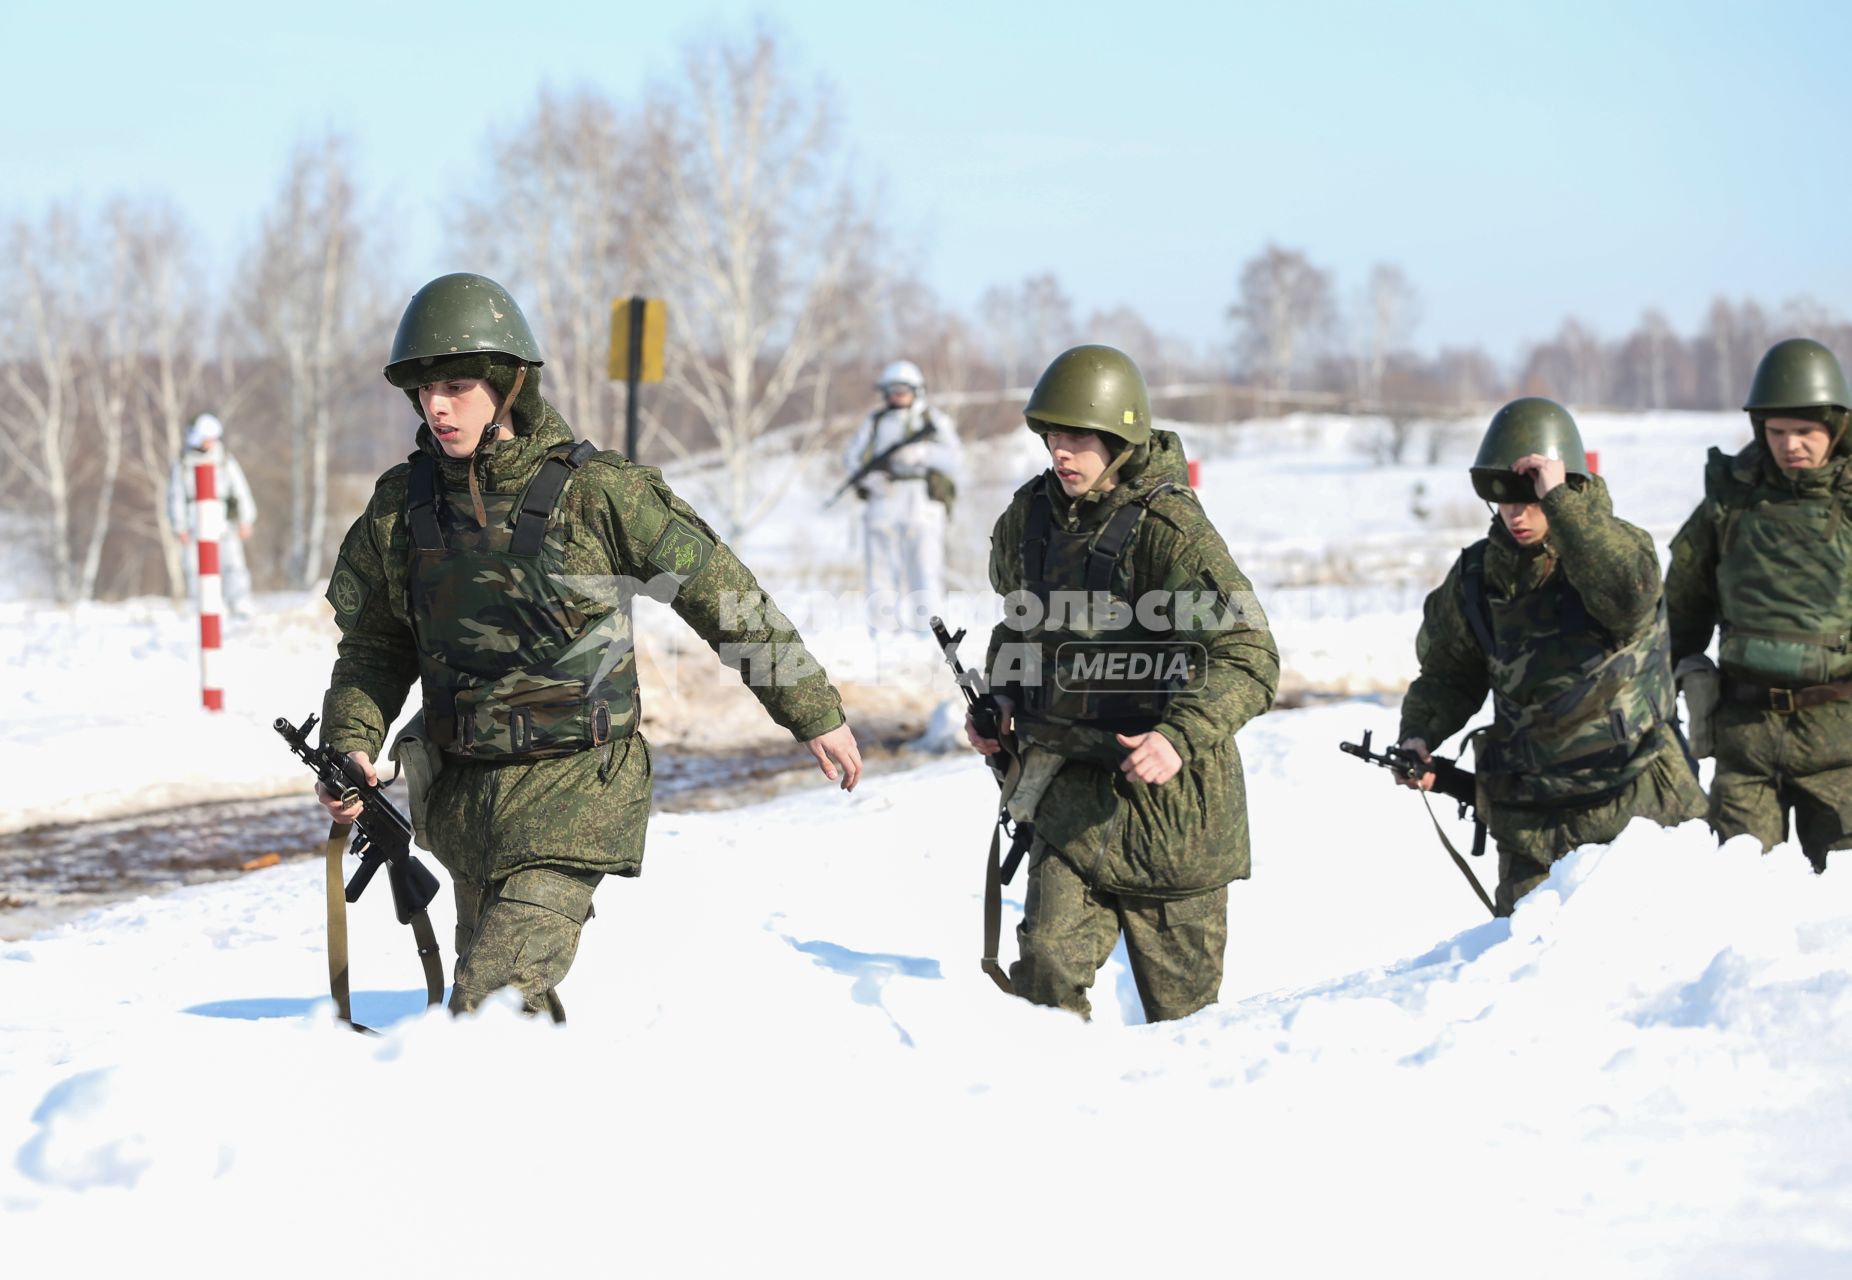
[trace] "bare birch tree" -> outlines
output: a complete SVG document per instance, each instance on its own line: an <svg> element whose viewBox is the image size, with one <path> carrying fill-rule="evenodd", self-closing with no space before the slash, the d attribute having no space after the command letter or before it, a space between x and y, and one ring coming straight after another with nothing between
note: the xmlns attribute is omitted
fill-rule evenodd
<svg viewBox="0 0 1852 1280"><path fill-rule="evenodd" d="M83 266L85 255L79 224L71 212L53 208L38 227L18 221L8 237L8 259L0 290L1 350L5 351L4 394L0 396L0 443L23 479L35 508L41 503L44 546L50 559L55 598L67 604L80 598L80 572L74 553L74 474L81 445L79 369L84 332ZM106 512L96 511L92 519L106 519Z"/></svg>
<svg viewBox="0 0 1852 1280"><path fill-rule="evenodd" d="M647 227L667 216L658 123L639 110L627 114L611 100L589 90L562 97L543 90L530 116L491 144L493 184L481 200L465 203L451 231L471 269L493 275L522 299L544 347L546 397L580 433L609 442L622 410L622 384L607 378L611 307L618 298L651 291L644 278L642 243ZM673 449L682 442L662 434L655 414L643 414L646 439L664 438Z"/></svg>
<svg viewBox="0 0 1852 1280"><path fill-rule="evenodd" d="M1236 330L1236 355L1247 376L1275 391L1287 390L1297 368L1315 354L1332 327L1334 316L1331 275L1312 264L1302 252L1271 244L1244 265L1238 286L1239 296L1227 313Z"/></svg>
<svg viewBox="0 0 1852 1280"><path fill-rule="evenodd" d="M237 314L267 368L272 422L287 439L289 512L284 576L292 587L307 588L320 578L328 533L328 473L337 404L353 390L356 370L380 365L376 308L367 305L356 279L362 236L344 139L331 136L293 152L282 188L263 222L257 244L246 254Z"/></svg>
<svg viewBox="0 0 1852 1280"><path fill-rule="evenodd" d="M1384 398L1384 381L1391 356L1405 348L1419 321L1419 296L1401 268L1392 264L1376 263L1355 304L1352 330L1356 340L1354 353L1358 394L1367 401L1380 405Z"/></svg>
<svg viewBox="0 0 1852 1280"><path fill-rule="evenodd" d="M796 434L777 450L781 460L807 457L823 439L834 360L877 303L876 226L844 170L827 92L797 86L772 35L762 31L741 41L700 46L686 54L680 81L654 104L653 117L662 126L668 214L655 222L647 239L647 269L674 301L665 382L711 430L719 443L726 477L721 516L729 535L738 535L762 517L796 473L793 467L775 475L762 440L773 426L790 425Z"/></svg>

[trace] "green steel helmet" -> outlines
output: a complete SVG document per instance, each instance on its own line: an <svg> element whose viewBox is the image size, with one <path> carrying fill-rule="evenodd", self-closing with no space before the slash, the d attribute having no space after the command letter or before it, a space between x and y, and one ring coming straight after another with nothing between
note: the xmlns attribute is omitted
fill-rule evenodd
<svg viewBox="0 0 1852 1280"><path fill-rule="evenodd" d="M455 273L434 279L413 295L400 321L384 373L388 381L400 388L414 388L429 379L422 377L437 359L456 355L500 354L531 366L544 363L534 335L518 305L499 283L473 273Z"/></svg>
<svg viewBox="0 0 1852 1280"><path fill-rule="evenodd" d="M1147 443L1152 435L1148 393L1144 378L1131 358L1116 349L1101 345L1083 345L1061 353L1046 369L1033 390L1024 411L1028 427L1039 435L1054 427L1112 435L1134 446Z"/></svg>
<svg viewBox="0 0 1852 1280"><path fill-rule="evenodd" d="M1752 414L1767 416L1779 410L1804 409L1852 408L1852 389L1840 364L1831 351L1817 341L1804 338L1793 338L1777 343L1764 355L1755 372L1744 409Z"/></svg>
<svg viewBox="0 0 1852 1280"><path fill-rule="evenodd" d="M1470 471L1474 490L1485 501L1497 503L1534 503L1537 499L1533 480L1510 469L1518 460L1534 454L1563 461L1567 475L1587 477L1589 473L1586 456L1578 428L1568 411L1555 401L1540 397L1524 397L1504 405L1492 418Z"/></svg>

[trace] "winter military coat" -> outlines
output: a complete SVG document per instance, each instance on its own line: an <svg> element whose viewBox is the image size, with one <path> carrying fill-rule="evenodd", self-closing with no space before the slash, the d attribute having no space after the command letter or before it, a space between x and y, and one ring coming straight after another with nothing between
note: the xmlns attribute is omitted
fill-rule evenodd
<svg viewBox="0 0 1852 1280"><path fill-rule="evenodd" d="M428 730L446 751L428 802L429 844L454 875L484 884L532 865L630 875L640 871L651 790L650 746L635 729L638 714L626 592L632 584L661 597L746 680L775 723L805 741L844 723L838 694L744 565L654 469L632 465L618 453L582 451L550 513L539 546L512 546L523 500L548 457L574 444L570 428L548 404L535 424L516 417L516 435L485 447L474 465L485 523L479 523L466 460L448 458L422 428L418 450L435 462L434 521L443 553L421 551L408 519L415 467L404 463L383 474L366 509L345 537L328 589L342 635L323 711L323 741L343 752L366 750L375 760L412 684L422 683ZM586 704L583 714L558 714L561 689L579 689Z"/></svg>
<svg viewBox="0 0 1852 1280"><path fill-rule="evenodd" d="M1250 586L1189 487L1182 447L1174 433L1159 431L1120 471L1116 487L1093 500L1067 498L1051 470L1020 488L992 531L991 585L1013 605L992 636L986 665L1018 709L1018 735L1058 750L1066 759L1036 809L1036 834L1097 890L1148 897L1182 899L1249 876L1249 835L1241 761L1233 736L1242 725L1271 706L1278 684L1278 652ZM1169 643L1193 668L1163 695L1082 696L1076 717L1071 662L1057 681L1055 668L1063 643L1101 641L1100 654ZM1116 764L1125 753L1112 735L1154 729L1175 746L1183 765L1176 777L1156 787L1127 778ZM1124 613L1123 626L1065 627L1045 595L1062 591L1072 598L1097 586L1097 574ZM1026 646L1045 658L1036 687L1024 687L1011 654ZM1134 532L1115 560L1103 547L1118 516ZM1031 539L1039 503L1049 514L1045 538Z"/></svg>
<svg viewBox="0 0 1852 1280"><path fill-rule="evenodd" d="M1785 475L1757 441L1732 457L1712 449L1705 472L1706 497L1674 538L1666 587L1673 660L1706 653L1714 630L1719 631L1719 666L1739 693L1802 688L1852 679L1852 458L1841 455L1818 468ZM1787 838L1787 809L1793 806L1798 837L1818 867L1829 849L1852 843L1852 701L1827 701L1788 711L1727 697L1715 711L1714 734L1717 769L1712 788L1712 823L1722 839L1749 832L1768 848Z"/></svg>
<svg viewBox="0 0 1852 1280"><path fill-rule="evenodd" d="M1487 538L1464 551L1441 586L1428 597L1416 646L1421 672L1406 694L1399 737L1419 737L1433 748L1464 727L1492 692L1494 723L1474 744L1481 817L1504 851L1544 865L1581 844L1611 840L1637 815L1671 825L1704 814L1704 798L1672 723L1673 696L1657 554L1649 534L1614 517L1604 481L1591 476L1581 490L1562 483L1540 501L1550 529L1544 544L1521 548L1496 517Z"/></svg>

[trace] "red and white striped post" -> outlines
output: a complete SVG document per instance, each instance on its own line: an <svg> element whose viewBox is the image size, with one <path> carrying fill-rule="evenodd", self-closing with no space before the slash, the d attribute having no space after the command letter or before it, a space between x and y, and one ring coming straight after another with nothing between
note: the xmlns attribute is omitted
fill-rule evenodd
<svg viewBox="0 0 1852 1280"><path fill-rule="evenodd" d="M217 494L215 462L209 459L195 464L195 534L198 550L198 563L202 696L204 708L210 711L223 711L223 692L217 669L221 638L223 603L219 542L224 533L225 519L224 504Z"/></svg>

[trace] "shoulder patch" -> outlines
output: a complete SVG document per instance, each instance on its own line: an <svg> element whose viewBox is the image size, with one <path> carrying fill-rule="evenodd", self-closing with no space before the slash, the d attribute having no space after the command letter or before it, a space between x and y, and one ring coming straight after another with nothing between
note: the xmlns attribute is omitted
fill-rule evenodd
<svg viewBox="0 0 1852 1280"><path fill-rule="evenodd" d="M712 539L677 515L670 518L647 556L648 564L683 581L694 575L706 564L716 546Z"/></svg>
<svg viewBox="0 0 1852 1280"><path fill-rule="evenodd" d="M364 578L353 569L344 558L337 559L325 596L334 609L338 619L344 622L353 620L362 612L370 595L370 588Z"/></svg>

